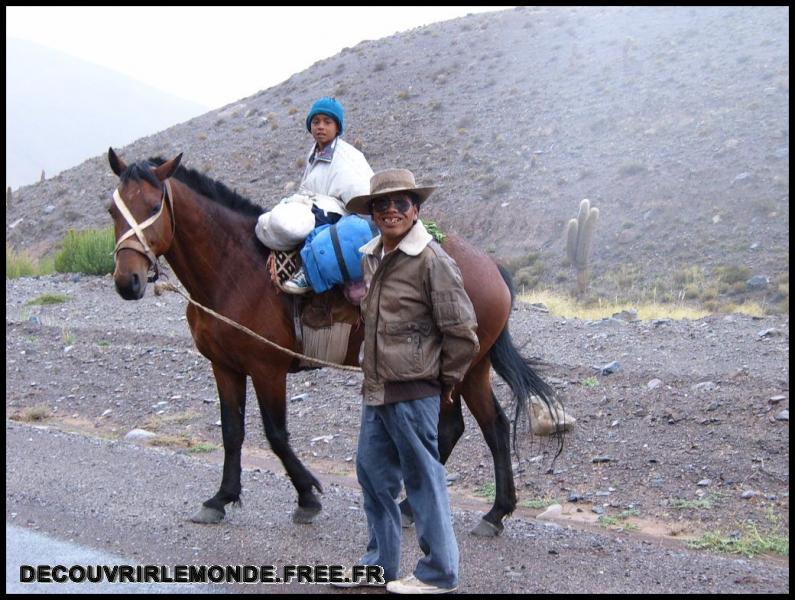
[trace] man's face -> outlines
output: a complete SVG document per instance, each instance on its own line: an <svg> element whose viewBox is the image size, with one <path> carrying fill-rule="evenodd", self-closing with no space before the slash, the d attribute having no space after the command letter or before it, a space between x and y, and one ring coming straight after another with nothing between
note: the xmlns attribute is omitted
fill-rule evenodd
<svg viewBox="0 0 795 600"><path fill-rule="evenodd" d="M413 202L410 194L402 192L397 192L372 200L370 206L374 222L385 241L390 245L395 245L409 232L418 216L419 210Z"/></svg>
<svg viewBox="0 0 795 600"><path fill-rule="evenodd" d="M319 114L314 116L311 122L311 133L316 142L323 148L337 137L338 128L335 120L327 115Z"/></svg>

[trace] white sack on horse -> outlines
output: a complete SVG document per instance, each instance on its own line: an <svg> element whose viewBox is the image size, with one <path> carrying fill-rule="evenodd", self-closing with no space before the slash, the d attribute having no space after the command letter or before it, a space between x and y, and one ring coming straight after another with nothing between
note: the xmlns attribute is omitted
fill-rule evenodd
<svg viewBox="0 0 795 600"><path fill-rule="evenodd" d="M263 244L272 249L280 251L289 251L302 244L304 240L316 226L315 215L312 211L313 204L326 213L335 213L345 216L347 212L340 201L335 198L302 190L283 199L270 211L264 213L259 217L255 230L256 236Z"/></svg>

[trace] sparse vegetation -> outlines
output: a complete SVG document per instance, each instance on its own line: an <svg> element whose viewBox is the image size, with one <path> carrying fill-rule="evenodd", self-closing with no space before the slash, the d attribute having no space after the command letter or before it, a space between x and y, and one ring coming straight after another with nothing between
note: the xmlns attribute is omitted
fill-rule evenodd
<svg viewBox="0 0 795 600"><path fill-rule="evenodd" d="M475 490L474 494L477 496L486 498L490 501L494 501L496 494L496 486L494 482L484 484Z"/></svg>
<svg viewBox="0 0 795 600"><path fill-rule="evenodd" d="M603 527L619 527L625 530L637 530L638 526L633 523L627 522L627 519L632 516L637 516L637 511L624 511L620 514L615 516L601 515L596 522Z"/></svg>
<svg viewBox="0 0 795 600"><path fill-rule="evenodd" d="M741 304L733 304L717 305L710 307L696 303L691 305L685 304L683 300L674 303L643 300L636 302L618 299L608 300L600 297L579 301L568 296L564 296L550 290L536 290L519 295L519 300L532 304L540 303L547 307L551 314L568 318L574 318L586 320L595 320L608 318L617 313L631 308L637 310L639 320L650 320L666 318L677 320L696 320L717 312L726 313L739 313L760 316L765 314L764 307L752 301Z"/></svg>
<svg viewBox="0 0 795 600"><path fill-rule="evenodd" d="M72 331L65 327L62 331L62 339L65 345L68 346L74 345L75 341L76 341L76 337Z"/></svg>
<svg viewBox="0 0 795 600"><path fill-rule="evenodd" d="M91 229L80 232L73 230L68 231L62 243L62 250L56 254L54 261L55 270L64 273L81 273L95 275L102 275L112 273L115 267L113 253L115 246L115 236L112 226L101 230Z"/></svg>
<svg viewBox="0 0 795 600"><path fill-rule="evenodd" d="M36 422L44 420L53 415L48 407L42 405L38 405L26 409L12 416L12 419L25 422Z"/></svg>
<svg viewBox="0 0 795 600"><path fill-rule="evenodd" d="M719 531L707 532L697 539L688 542L688 547L695 549L701 549L730 554L739 554L751 558L760 554L770 553L785 556L789 555L789 541L788 536L777 533L762 534L752 522L748 521L742 527L743 531L725 536Z"/></svg>
<svg viewBox="0 0 795 600"><path fill-rule="evenodd" d="M188 451L192 453L205 453L212 452L218 449L218 446L214 444L206 442L198 442L188 447Z"/></svg>
<svg viewBox="0 0 795 600"><path fill-rule="evenodd" d="M31 300L26 303L28 305L47 305L63 303L70 301L73 298L67 295L57 294L51 294L47 293L41 295L36 298Z"/></svg>
<svg viewBox="0 0 795 600"><path fill-rule="evenodd" d="M161 435L150 439L147 443L152 446L163 447L172 447L189 449L196 443L188 437L184 436Z"/></svg>
<svg viewBox="0 0 795 600"><path fill-rule="evenodd" d="M712 501L708 497L695 500L677 499L672 502L671 506L676 509L699 510L707 510L712 508Z"/></svg>
<svg viewBox="0 0 795 600"><path fill-rule="evenodd" d="M33 261L29 256L24 253L17 253L6 243L6 278L11 279L20 277L33 275L35 272Z"/></svg>
<svg viewBox="0 0 795 600"><path fill-rule="evenodd" d="M36 276L50 274L54 272L54 265L52 259L44 259L37 261L31 257L25 252L17 252L8 244L6 244L6 279L12 279L29 276Z"/></svg>
<svg viewBox="0 0 795 600"><path fill-rule="evenodd" d="M743 283L743 289L745 281L751 276L751 271L748 267L736 265L720 265L715 270L716 277L720 280L728 284Z"/></svg>
<svg viewBox="0 0 795 600"><path fill-rule="evenodd" d="M200 414L194 411L184 411L179 413L156 415L148 418L144 423L143 427L148 430L157 431L165 426L176 425L184 425L200 417Z"/></svg>

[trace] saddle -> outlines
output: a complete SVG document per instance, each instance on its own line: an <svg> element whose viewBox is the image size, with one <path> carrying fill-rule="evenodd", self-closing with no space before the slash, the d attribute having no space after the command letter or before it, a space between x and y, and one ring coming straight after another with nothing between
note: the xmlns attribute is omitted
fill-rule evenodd
<svg viewBox="0 0 795 600"><path fill-rule="evenodd" d="M342 364L346 356L351 333L362 321L360 308L347 300L340 286L336 286L320 294L311 293L301 296L289 295L293 302L295 333L303 354L323 360ZM300 248L285 252L272 250L268 262L268 269L273 283L280 291L285 292L283 284L294 275L301 265ZM296 370L319 368L317 364L301 360Z"/></svg>

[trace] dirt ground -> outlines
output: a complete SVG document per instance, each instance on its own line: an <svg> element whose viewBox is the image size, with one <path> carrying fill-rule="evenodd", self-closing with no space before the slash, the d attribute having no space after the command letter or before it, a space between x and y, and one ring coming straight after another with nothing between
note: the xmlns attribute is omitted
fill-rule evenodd
<svg viewBox="0 0 795 600"><path fill-rule="evenodd" d="M543 375L557 389L567 409L579 420L574 431L565 437L563 453L553 462L556 447L545 438L533 438L520 422L519 457L513 457L519 500L518 515L535 516L554 501L563 505L559 522L685 540L715 531L727 538L746 538L752 533L789 536L788 410L789 400L789 322L781 316L717 315L695 321L583 321L550 316L520 302L511 318L511 335L524 354L544 360ZM185 300L173 293L155 297L150 288L140 302L124 302L115 292L111 277L59 276L6 280L7 418L118 440L137 427L158 435L142 443L165 446L187 453L203 453L219 466L222 459L219 405L209 363L195 350L184 318ZM360 374L324 369L288 376L288 425L293 449L322 480L342 478L355 483L355 458L360 406ZM466 430L446 465L454 496L488 509L487 498L494 476L490 453L472 416L465 410ZM264 468L283 473L266 441L250 384L244 461L260 459ZM494 389L510 417L514 412L508 388L495 374ZM67 302L45 305L28 304L46 293L68 297ZM598 369L616 360L620 367L607 375Z"/></svg>

